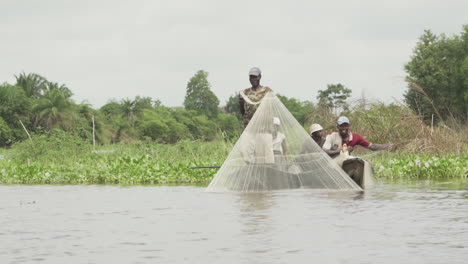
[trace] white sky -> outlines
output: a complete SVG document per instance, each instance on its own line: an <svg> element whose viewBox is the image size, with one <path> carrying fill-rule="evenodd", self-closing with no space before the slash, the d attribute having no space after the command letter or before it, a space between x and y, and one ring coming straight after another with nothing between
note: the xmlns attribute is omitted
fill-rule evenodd
<svg viewBox="0 0 468 264"><path fill-rule="evenodd" d="M364 97L389 102L401 99L406 88L403 68L424 29L431 29L435 34L445 33L449 36L461 33L463 23L468 25L468 0L416 0L310 1L239 0L235 1L209 0L126 1L120 0L91 1L87 0L0 0L0 82L15 83L14 76L22 72L40 74L52 81L66 84L74 93L73 99L78 103L86 100L95 107L100 107L111 99L133 98L137 95L159 99L166 106L182 106L187 82L200 69L207 71L213 91L224 105L228 97L241 89L249 87L248 70L253 66L259 66L263 72L262 84L270 86L278 93L303 100L316 101L317 91L332 83L341 83L353 90L353 98Z"/></svg>

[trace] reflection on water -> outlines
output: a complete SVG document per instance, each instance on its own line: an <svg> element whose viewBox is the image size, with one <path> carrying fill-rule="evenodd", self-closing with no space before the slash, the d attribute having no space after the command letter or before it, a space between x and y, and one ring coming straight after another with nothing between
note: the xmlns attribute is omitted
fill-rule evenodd
<svg viewBox="0 0 468 264"><path fill-rule="evenodd" d="M101 186L0 186L0 263L29 263L33 262L58 263L284 263L465 263L468 258L468 192L467 183L462 181L446 182L415 181L385 183L367 191L347 192L312 190L298 190L256 193L206 193L202 187L168 187L158 186L136 187Z"/></svg>

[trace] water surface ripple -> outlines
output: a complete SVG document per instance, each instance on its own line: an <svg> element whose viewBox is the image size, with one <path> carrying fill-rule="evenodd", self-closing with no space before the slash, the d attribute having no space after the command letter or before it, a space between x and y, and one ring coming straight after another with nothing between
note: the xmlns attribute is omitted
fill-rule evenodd
<svg viewBox="0 0 468 264"><path fill-rule="evenodd" d="M467 263L468 255L468 189L466 183L454 189L441 184L416 184L412 186L386 183L366 192L330 192L314 190L298 190L251 194L229 193L206 193L201 187L160 187L156 186L138 187L98 186L0 186L0 263L223 263L430 263Z"/></svg>

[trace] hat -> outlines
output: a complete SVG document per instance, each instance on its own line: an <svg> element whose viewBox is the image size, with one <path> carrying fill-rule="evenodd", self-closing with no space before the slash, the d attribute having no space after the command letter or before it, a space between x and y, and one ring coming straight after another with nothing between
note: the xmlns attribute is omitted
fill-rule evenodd
<svg viewBox="0 0 468 264"><path fill-rule="evenodd" d="M345 123L350 124L350 123L349 119L345 116L340 116L338 119L337 123L339 124L337 125L341 125Z"/></svg>
<svg viewBox="0 0 468 264"><path fill-rule="evenodd" d="M250 75L257 76L261 75L261 71L258 67L254 67L250 69L249 72L249 77Z"/></svg>
<svg viewBox="0 0 468 264"><path fill-rule="evenodd" d="M312 124L310 127L310 134L311 134L318 131L323 130L323 127L321 125L317 124Z"/></svg>
<svg viewBox="0 0 468 264"><path fill-rule="evenodd" d="M281 123L279 118L278 117L274 117L273 120L273 124L277 125L281 125L279 124Z"/></svg>

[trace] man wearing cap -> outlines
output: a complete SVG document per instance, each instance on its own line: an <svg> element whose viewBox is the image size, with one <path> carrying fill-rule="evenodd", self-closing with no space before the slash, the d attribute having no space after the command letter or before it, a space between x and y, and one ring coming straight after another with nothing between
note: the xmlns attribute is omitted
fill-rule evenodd
<svg viewBox="0 0 468 264"><path fill-rule="evenodd" d="M274 116L273 121L273 130L272 134L273 140L272 144L273 148L273 151L275 155L285 155L287 152L286 138L284 134L279 131L280 129L281 123L279 118Z"/></svg>
<svg viewBox="0 0 468 264"><path fill-rule="evenodd" d="M312 124L310 127L310 134L313 140L321 147L322 147L325 142L325 140L323 137L323 127L319 124Z"/></svg>
<svg viewBox="0 0 468 264"><path fill-rule="evenodd" d="M344 116L340 116L338 119L337 124L338 131L334 131L327 135L325 142L322 148L328 154L332 157L338 156L342 150L344 144L350 154L355 146L359 145L374 151L379 150L393 150L393 144L373 144L368 141L358 133L352 133L350 130L351 126L350 122L348 118Z"/></svg>
<svg viewBox="0 0 468 264"><path fill-rule="evenodd" d="M272 92L272 89L268 87L260 85L261 74L261 70L256 67L252 67L249 72L249 79L252 87L241 91L239 97L240 111L243 116L244 127L246 127L250 121L258 107L261 101L268 92Z"/></svg>

